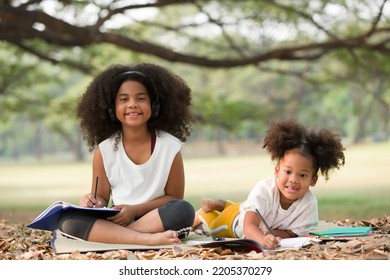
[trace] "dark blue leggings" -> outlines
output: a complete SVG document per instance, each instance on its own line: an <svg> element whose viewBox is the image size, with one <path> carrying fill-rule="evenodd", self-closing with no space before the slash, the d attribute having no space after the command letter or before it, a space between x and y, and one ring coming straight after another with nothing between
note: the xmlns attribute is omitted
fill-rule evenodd
<svg viewBox="0 0 390 280"><path fill-rule="evenodd" d="M164 230L172 230L179 231L192 226L195 215L195 211L193 207L189 202L182 200L175 199L168 202L164 205L158 208L158 212L163 225ZM92 228L98 217L86 214L79 210L63 212L58 219L58 229L67 234L87 241Z"/></svg>

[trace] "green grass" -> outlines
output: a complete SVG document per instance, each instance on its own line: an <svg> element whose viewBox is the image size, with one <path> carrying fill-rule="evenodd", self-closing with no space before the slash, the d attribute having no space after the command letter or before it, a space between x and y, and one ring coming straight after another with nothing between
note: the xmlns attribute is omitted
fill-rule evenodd
<svg viewBox="0 0 390 280"><path fill-rule="evenodd" d="M390 202L389 188L377 188L370 191L364 190L360 190L352 194L348 192L337 193L333 194L322 194L317 196L319 207L319 218L323 220L331 220L344 218L367 219L375 217L380 217L390 214Z"/></svg>
<svg viewBox="0 0 390 280"><path fill-rule="evenodd" d="M332 175L329 181L319 180L313 191L319 200L319 213L320 219L361 219L389 215L390 203L390 183L388 175L390 171L390 142L370 144L348 147L346 151L346 165ZM82 163L0 163L0 218L21 211L32 214L42 210L56 200L63 200L77 204L82 195L90 191L92 175L91 162ZM186 174L186 198L198 209L200 197L215 197L239 201L244 200L251 189L257 181L273 175L273 164L266 153L256 148L251 155L200 158L186 157L186 150L183 151ZM189 145L185 149L192 149Z"/></svg>

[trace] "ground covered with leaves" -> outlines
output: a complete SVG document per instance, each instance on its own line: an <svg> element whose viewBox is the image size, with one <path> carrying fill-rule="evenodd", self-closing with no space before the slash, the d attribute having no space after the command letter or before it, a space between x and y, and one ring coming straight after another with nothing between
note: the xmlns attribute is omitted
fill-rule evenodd
<svg viewBox="0 0 390 280"><path fill-rule="evenodd" d="M343 241L328 241L317 244L313 244L308 247L296 249L281 249L259 253L252 251L233 251L224 247L210 248L195 247L187 248L176 246L171 249L152 250L142 251L119 250L100 253L94 252L82 253L75 251L69 254L55 254L50 246L50 242L52 235L50 232L26 228L23 224L13 224L5 220L0 220L0 260L106 260L110 259L121 260L137 259L144 260L150 259L157 260L169 259L204 260L221 260L225 259L234 260L256 260L260 259L275 260L281 259L285 260L294 259L345 260L390 260L390 216L359 221L347 220L337 221L337 224L347 226L371 226L373 229L373 235L366 237L358 237Z"/></svg>

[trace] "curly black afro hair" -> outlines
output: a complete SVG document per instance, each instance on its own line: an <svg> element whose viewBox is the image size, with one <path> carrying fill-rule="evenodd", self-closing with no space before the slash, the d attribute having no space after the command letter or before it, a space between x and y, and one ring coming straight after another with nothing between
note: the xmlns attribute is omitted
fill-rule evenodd
<svg viewBox="0 0 390 280"><path fill-rule="evenodd" d="M329 178L329 172L333 169L338 169L345 164L344 148L342 144L341 136L336 132L330 129L314 130L316 129L307 130L305 127L294 120L287 120L273 123L267 130L263 143L263 148L266 148L271 155L271 159L274 160L280 161L288 151L295 150L299 151L301 154L312 158L314 163L315 173L319 170L327 181Z"/></svg>
<svg viewBox="0 0 390 280"><path fill-rule="evenodd" d="M77 109L77 117L80 121L80 126L84 137L91 151L102 141L120 132L122 128L121 123L110 116L110 112L114 107L117 92L122 83L127 80L134 80L143 84L148 91L151 98L152 111L157 104L158 116L151 118L148 122L148 126L150 130L162 130L170 133L184 142L186 141L191 132L191 126L194 119L190 111L191 101L191 90L183 79L164 67L148 63L133 65L112 65L95 77L89 85L80 100Z"/></svg>

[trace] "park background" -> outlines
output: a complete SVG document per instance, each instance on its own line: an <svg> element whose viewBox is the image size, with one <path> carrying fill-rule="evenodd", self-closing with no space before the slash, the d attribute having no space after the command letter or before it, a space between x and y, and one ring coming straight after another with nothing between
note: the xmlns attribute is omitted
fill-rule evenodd
<svg viewBox="0 0 390 280"><path fill-rule="evenodd" d="M273 121L294 117L308 127L333 127L341 133L345 147L346 165L332 174L327 182L321 179L313 190L319 201L319 215L322 220L347 219L364 219L389 215L390 203L390 78L390 4L387 0L325 1L258 1L254 0L232 1L195 0L191 1L50 1L2 1L0 5L0 161L0 217L15 222L27 223L54 201L62 200L77 204L80 197L91 190L91 154L82 139L75 114L77 101L95 74L114 63L134 64L144 62L156 63L169 68L186 80L192 89L194 114L196 121L192 134L183 149L186 178L186 197L197 209L201 196L216 197L238 201L244 199L257 181L272 176L274 164L261 145L266 128Z"/></svg>

